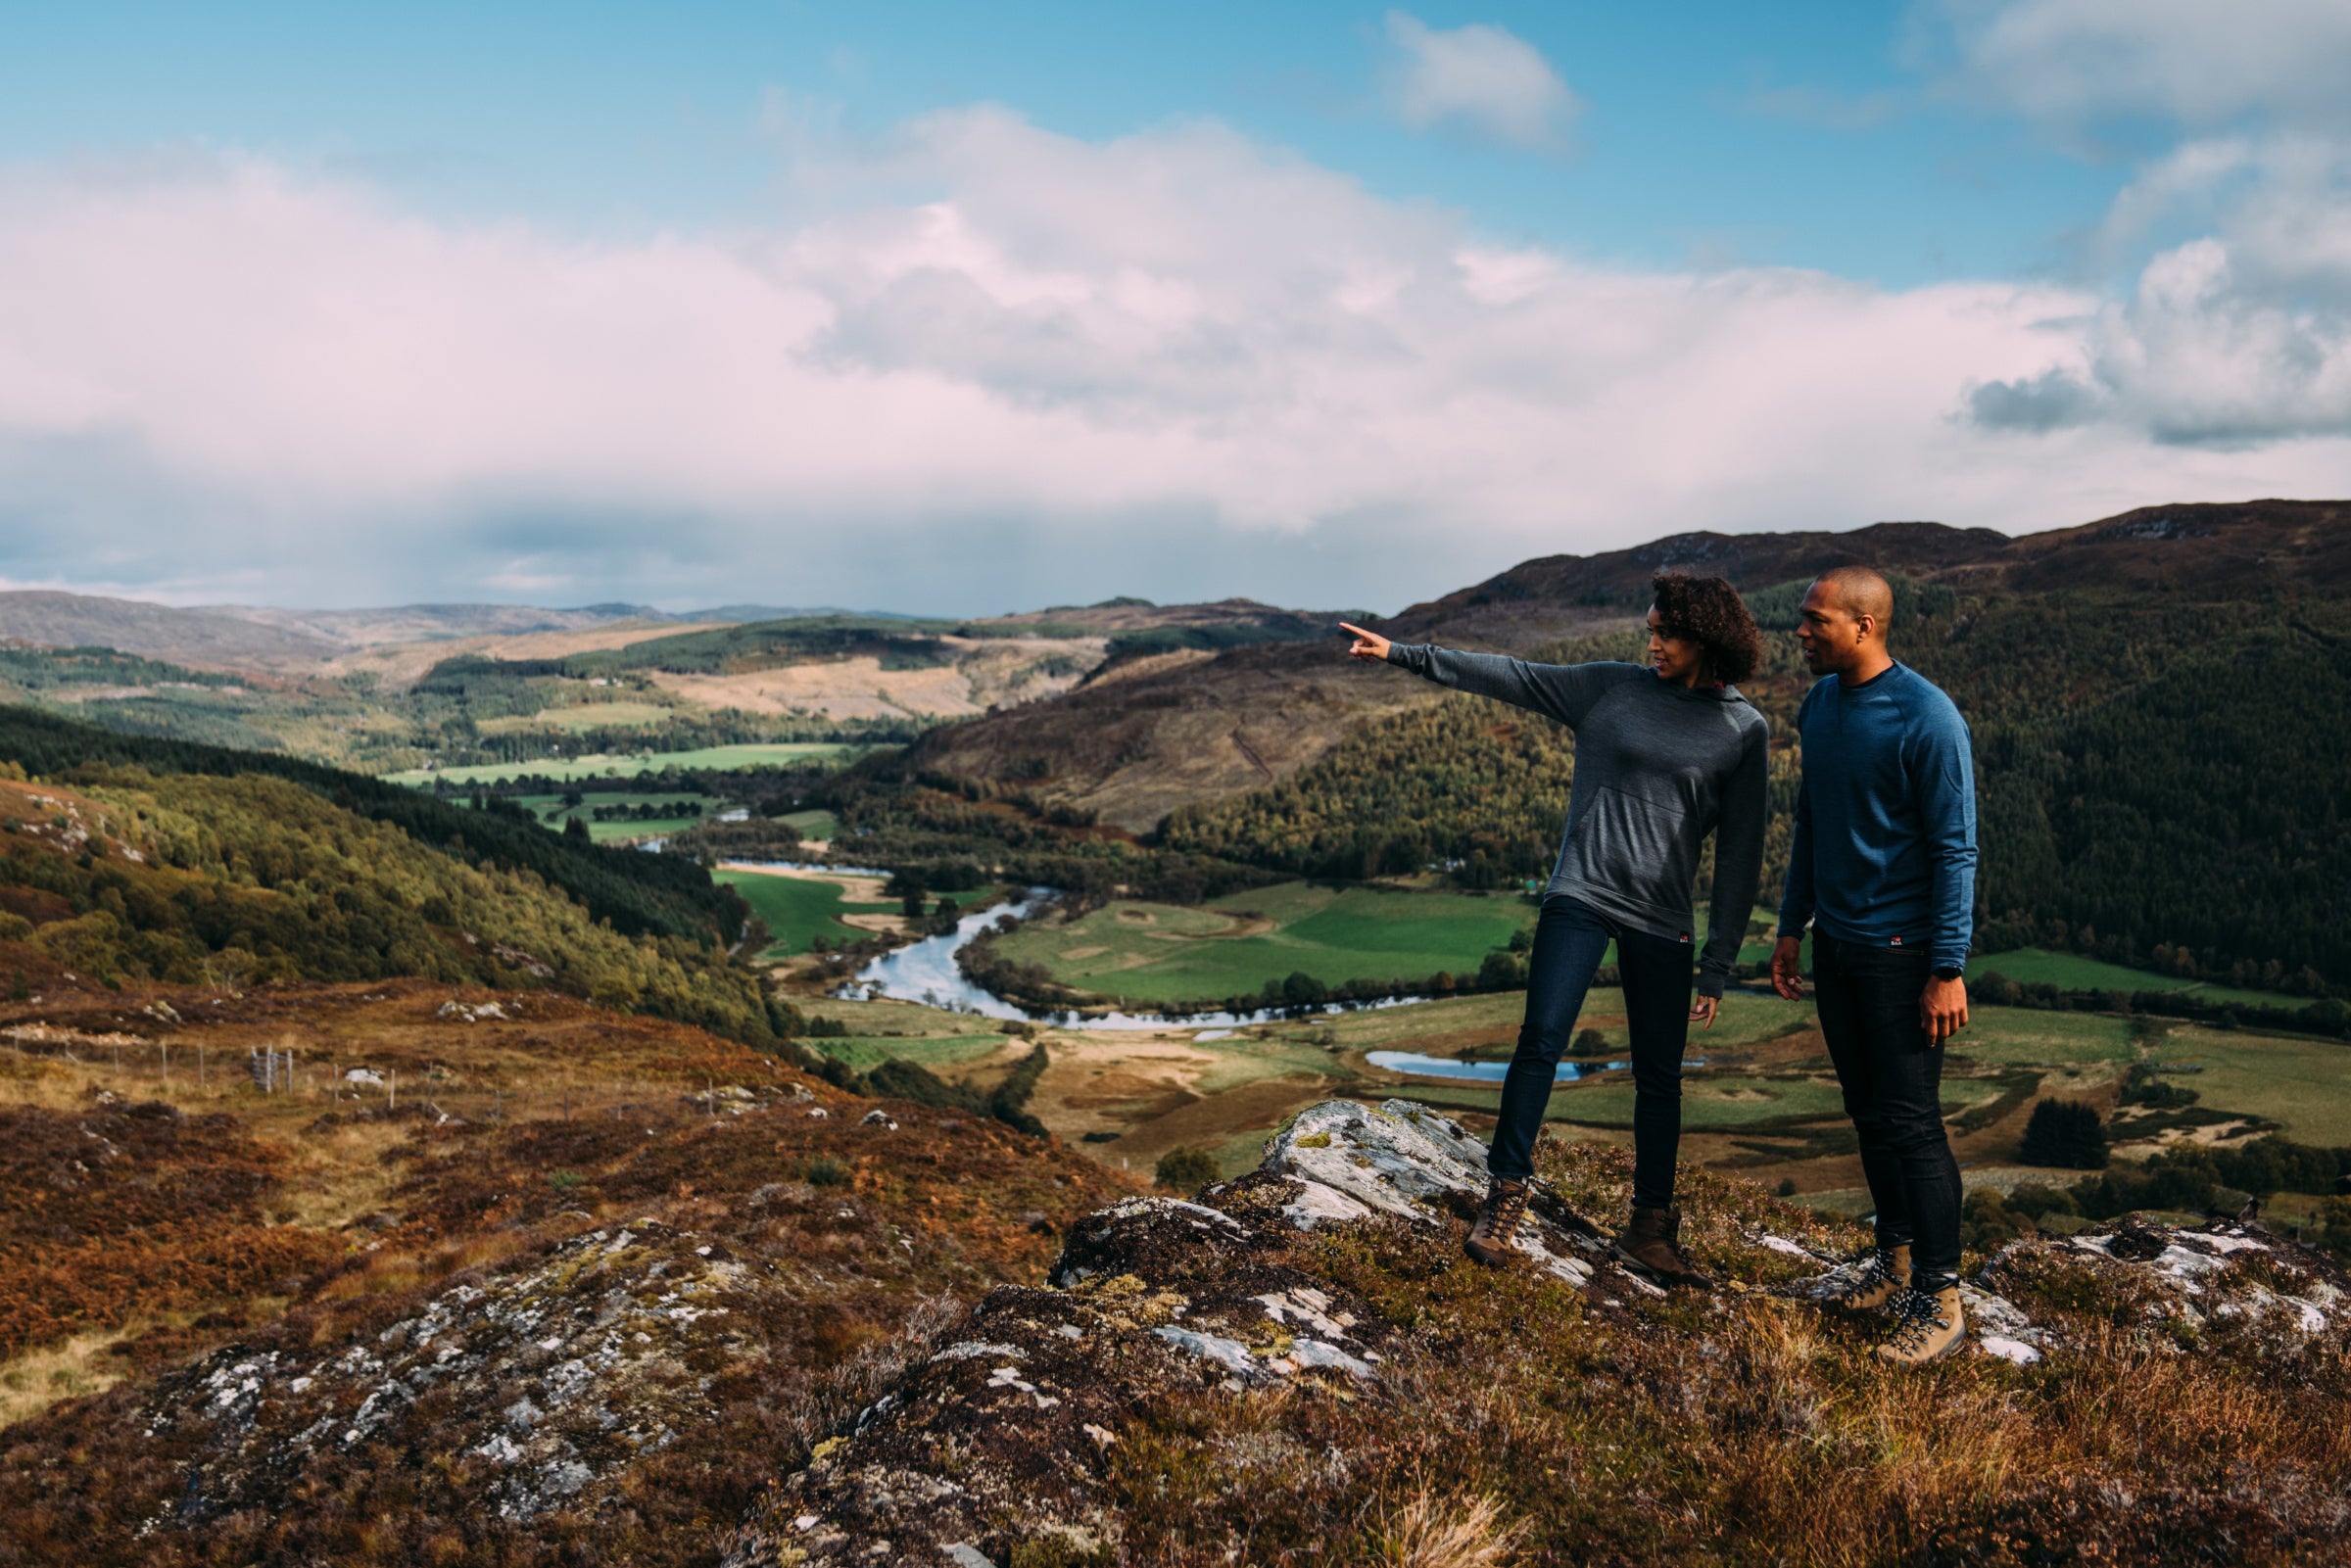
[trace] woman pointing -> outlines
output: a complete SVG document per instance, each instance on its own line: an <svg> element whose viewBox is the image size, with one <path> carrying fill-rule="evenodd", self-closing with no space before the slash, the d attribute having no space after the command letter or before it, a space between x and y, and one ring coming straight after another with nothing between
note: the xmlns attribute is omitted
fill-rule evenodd
<svg viewBox="0 0 2351 1568"><path fill-rule="evenodd" d="M1663 1284L1711 1285L1682 1254L1673 1193L1680 1123L1680 1071L1690 1022L1710 1026L1757 894L1766 812L1767 725L1734 687L1758 664L1761 639L1742 599L1724 579L1666 574L1655 578L1647 663L1534 664L1512 657L1399 643L1348 624L1354 658L1393 663L1439 684L1551 716L1576 733L1576 762L1562 847L1543 899L1532 953L1524 1022L1506 1077L1489 1158L1490 1189L1465 1250L1481 1263L1507 1263L1528 1199L1532 1146L1585 997L1610 940L1616 945L1636 1086L1632 1212L1614 1247L1621 1259ZM1717 835L1711 917L1703 954L1694 949L1693 886L1707 834Z"/></svg>

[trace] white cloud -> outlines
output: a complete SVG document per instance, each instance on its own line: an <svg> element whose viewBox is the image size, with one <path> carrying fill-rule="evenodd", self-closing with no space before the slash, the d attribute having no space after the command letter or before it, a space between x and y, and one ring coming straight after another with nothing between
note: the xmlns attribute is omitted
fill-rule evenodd
<svg viewBox="0 0 2351 1568"><path fill-rule="evenodd" d="M2351 123L2351 6L2336 0L2028 0L1991 5L1978 0L1943 0L1966 85L2031 118L2070 128L2118 118L2151 118L2205 128L2248 115L2290 122Z"/></svg>
<svg viewBox="0 0 2351 1568"><path fill-rule="evenodd" d="M1946 3L1961 87L2042 125L2068 146L2152 145L2096 228L2091 257L2100 267L2136 276L2074 329L2050 361L2026 376L1992 380L1971 391L1970 413L1989 427L2035 432L2104 423L2178 445L2253 446L2303 437L2351 435L2351 7L2338 0L2019 0L1997 5Z"/></svg>
<svg viewBox="0 0 2351 1568"><path fill-rule="evenodd" d="M1582 105L1535 46L1503 28L1479 24L1448 29L1430 27L1402 11L1391 11L1386 17L1387 33L1398 54L1389 80L1390 108L1405 123L1419 129L1453 123L1518 148L1557 150L1564 145L1566 129Z"/></svg>
<svg viewBox="0 0 2351 1568"><path fill-rule="evenodd" d="M2094 421L2114 421L2174 443L2254 444L2300 436L2351 434L2351 147L2300 138L2191 143L2147 169L2116 200L2106 225L2113 245L2185 215L2210 231L2162 248L2142 266L2133 291L2087 321L2065 360L2027 378L1987 384L1971 395L1971 411L1987 425L2037 431Z"/></svg>
<svg viewBox="0 0 2351 1568"><path fill-rule="evenodd" d="M429 223L360 189L244 161L108 178L49 168L0 175L0 575L284 601L482 596L526 584L537 597L843 602L971 611L1126 590L1163 598L1240 592L1301 603L1398 605L1540 552L1609 548L1685 528L1841 527L1894 515L2020 528L2071 522L2141 502L2342 489L2344 427L2261 453L2154 448L2127 421L1955 419L1966 388L2026 383L2061 360L2090 388L2086 333L2102 302L2080 290L1972 282L1890 292L1805 271L1633 274L1482 241L1447 212L1376 198L1346 177L1203 122L1088 144L986 109L925 117L873 146L821 150L793 187L825 205L772 230L583 244L525 227ZM2192 319L2199 283L2175 291Z"/></svg>

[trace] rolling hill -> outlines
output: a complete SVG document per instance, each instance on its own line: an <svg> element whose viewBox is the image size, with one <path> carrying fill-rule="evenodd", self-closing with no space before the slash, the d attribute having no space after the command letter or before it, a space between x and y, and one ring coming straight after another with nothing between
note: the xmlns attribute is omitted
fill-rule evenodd
<svg viewBox="0 0 2351 1568"><path fill-rule="evenodd" d="M1847 534L1686 535L1607 555L1539 559L1379 623L1390 636L1568 659L1635 657L1651 573L1670 566L1723 573L1751 594L1772 637L1768 666L1747 689L1786 742L1808 678L1788 633L1801 584L1826 566L1865 560L1895 576L1905 606L1894 633L1895 652L1953 693L1976 734L1986 854L1981 912L1989 940L2085 951L2302 986L2351 983L2351 855L2339 827L2351 806L2351 502L2260 502L2153 508L2020 540L1925 524L1887 524ZM1018 793L1040 809L1073 811L1193 854L1293 873L1356 878L1425 858L1479 859L1504 876L1540 875L1558 832L1556 806L1542 789L1492 795L1491 781L1571 764L1525 715L1466 699L1430 718L1443 692L1385 670L1350 667L1335 637L1325 645L1278 644L1146 662L1060 698L932 733L908 756L914 775ZM1792 759L1783 759L1778 819L1793 802Z"/></svg>
<svg viewBox="0 0 2351 1568"><path fill-rule="evenodd" d="M2076 592L2161 593L2225 603L2340 596L2351 590L2351 502L2266 500L2240 504L2157 506L2064 530L2018 538L1929 523L1885 523L1845 533L1684 534L1598 556L1545 556L1370 624L1394 639L1520 653L1633 624L1646 609L1652 574L1669 568L1723 575L1749 593L1806 579L1831 566L1855 562L1991 598ZM1437 698L1438 692L1338 660L1334 625L1330 643L1258 646L1132 668L1115 688L1097 682L1067 696L933 733L915 751L915 765L948 775L1009 783L1134 832L1150 832L1175 809L1275 783L1319 759L1365 723Z"/></svg>
<svg viewBox="0 0 2351 1568"><path fill-rule="evenodd" d="M772 1044L789 1016L771 1008L755 976L728 963L727 949L744 934L748 907L691 861L604 847L546 831L521 810L473 810L392 784L288 758L113 734L31 709L0 707L0 967L15 991L420 977L448 982L551 988L685 1022L753 1044Z"/></svg>

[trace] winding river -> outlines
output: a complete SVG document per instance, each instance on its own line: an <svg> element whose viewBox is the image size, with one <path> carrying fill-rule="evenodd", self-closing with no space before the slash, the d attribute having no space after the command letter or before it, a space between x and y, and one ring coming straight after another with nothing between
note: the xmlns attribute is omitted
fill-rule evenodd
<svg viewBox="0 0 2351 1568"><path fill-rule="evenodd" d="M1054 1022L1057 1026L1089 1030L1143 1030L1176 1028L1224 1029L1286 1018L1407 1005L1426 998L1410 997L1302 1010L1221 1011L1175 1015L1114 1011L1101 1014L1034 1013L1014 1005L970 982L956 963L957 952L1007 913L1024 921L1054 900L1052 889L1032 887L1025 898L962 916L953 932L924 938L870 961L838 994L912 1001L998 1021L1032 1020Z"/></svg>

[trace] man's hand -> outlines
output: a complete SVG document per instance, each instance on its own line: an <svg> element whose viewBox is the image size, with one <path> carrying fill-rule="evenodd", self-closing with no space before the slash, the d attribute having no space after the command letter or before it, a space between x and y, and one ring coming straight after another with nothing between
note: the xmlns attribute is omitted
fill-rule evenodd
<svg viewBox="0 0 2351 1568"><path fill-rule="evenodd" d="M1921 1024L1935 1046L1940 1046L1969 1022L1969 1012L1963 976L1947 980L1930 977L1922 993L1920 1004Z"/></svg>
<svg viewBox="0 0 2351 1568"><path fill-rule="evenodd" d="M1689 1021L1699 1024L1702 1030L1709 1030L1717 1015L1719 998L1707 996L1699 996L1694 999L1689 1016Z"/></svg>
<svg viewBox="0 0 2351 1568"><path fill-rule="evenodd" d="M1785 999L1798 1002L1804 995L1800 968L1801 937L1798 935L1782 935L1776 943L1771 962L1771 978L1775 991Z"/></svg>
<svg viewBox="0 0 2351 1568"><path fill-rule="evenodd" d="M1367 630L1348 623L1339 623L1342 630L1353 635L1355 641L1348 651L1353 658L1371 662L1383 662L1387 660L1391 644L1389 640Z"/></svg>

